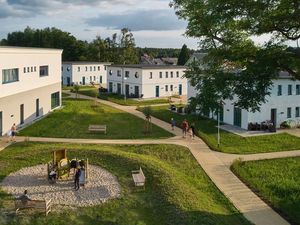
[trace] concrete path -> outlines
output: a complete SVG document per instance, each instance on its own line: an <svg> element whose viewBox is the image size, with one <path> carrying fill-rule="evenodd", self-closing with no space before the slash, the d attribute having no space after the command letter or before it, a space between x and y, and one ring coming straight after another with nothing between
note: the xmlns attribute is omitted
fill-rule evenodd
<svg viewBox="0 0 300 225"><path fill-rule="evenodd" d="M232 161L237 158L242 157L247 160L253 160L271 158L294 156L300 156L300 151L258 154L252 155L238 155L228 154L211 151L207 145L199 138L196 137L195 140L181 138L181 131L178 127L172 132L170 128L170 124L152 117L152 123L162 128L171 132L176 136L168 139L148 140L99 140L48 138L38 138L30 137L30 141L55 142L77 143L104 144L176 144L188 147L195 158L210 178L220 190L248 220L257 225L288 225L289 223L280 216L255 194L231 172L229 167ZM141 112L137 111L135 107L123 106L110 102L98 99L97 101L127 112L141 118L145 119L144 115ZM95 100L95 99L87 96L80 95L80 98Z"/></svg>

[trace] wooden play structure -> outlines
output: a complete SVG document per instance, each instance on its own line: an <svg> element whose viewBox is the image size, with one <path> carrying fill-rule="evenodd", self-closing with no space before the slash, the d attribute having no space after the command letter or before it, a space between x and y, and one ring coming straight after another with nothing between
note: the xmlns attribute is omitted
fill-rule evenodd
<svg viewBox="0 0 300 225"><path fill-rule="evenodd" d="M65 149L61 150L57 150L53 151L52 160L47 165L47 170L48 172L47 177L50 183L55 183L57 179L58 180L69 179L71 173L72 171L74 175L76 169L80 169L81 171L80 181L79 183L84 186L87 183L88 179L88 159L82 160L75 159L69 160L67 157L67 151L68 150Z"/></svg>

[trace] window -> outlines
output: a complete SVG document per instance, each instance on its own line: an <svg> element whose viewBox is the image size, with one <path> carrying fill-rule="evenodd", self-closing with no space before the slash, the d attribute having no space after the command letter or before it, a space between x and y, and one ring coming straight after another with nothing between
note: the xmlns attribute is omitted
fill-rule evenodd
<svg viewBox="0 0 300 225"><path fill-rule="evenodd" d="M129 71L125 71L125 77L128 78L129 78Z"/></svg>
<svg viewBox="0 0 300 225"><path fill-rule="evenodd" d="M25 66L23 72L26 73L26 68Z"/></svg>
<svg viewBox="0 0 300 225"><path fill-rule="evenodd" d="M60 106L60 92L54 92L56 93L52 93L51 96L51 109L53 109L59 106Z"/></svg>
<svg viewBox="0 0 300 225"><path fill-rule="evenodd" d="M29 74L30 70L30 67L27 67L27 71Z"/></svg>
<svg viewBox="0 0 300 225"><path fill-rule="evenodd" d="M36 99L36 117L39 117L39 99Z"/></svg>
<svg viewBox="0 0 300 225"><path fill-rule="evenodd" d="M165 73L166 77L167 79L168 77L168 72Z"/></svg>
<svg viewBox="0 0 300 225"><path fill-rule="evenodd" d="M176 71L176 76L178 79L179 75L179 71Z"/></svg>
<svg viewBox="0 0 300 225"><path fill-rule="evenodd" d="M150 79L152 79L152 72L150 72L149 80Z"/></svg>
<svg viewBox="0 0 300 225"><path fill-rule="evenodd" d="M94 66L94 71L96 71L96 66Z"/></svg>
<svg viewBox="0 0 300 225"><path fill-rule="evenodd" d="M80 67L78 67L78 72L80 72Z"/></svg>
<svg viewBox="0 0 300 225"><path fill-rule="evenodd" d="M292 95L292 85L288 85L288 95Z"/></svg>
<svg viewBox="0 0 300 225"><path fill-rule="evenodd" d="M86 71L88 71L88 67L86 65L85 70Z"/></svg>
<svg viewBox="0 0 300 225"><path fill-rule="evenodd" d="M108 69L107 68L107 66L104 66L104 70Z"/></svg>
<svg viewBox="0 0 300 225"><path fill-rule="evenodd" d="M117 70L117 76L121 77L119 76L121 76L121 71L119 70Z"/></svg>
<svg viewBox="0 0 300 225"><path fill-rule="evenodd" d="M31 67L31 72L33 72L33 67Z"/></svg>
<svg viewBox="0 0 300 225"><path fill-rule="evenodd" d="M34 72L36 72L36 66L34 66Z"/></svg>
<svg viewBox="0 0 300 225"><path fill-rule="evenodd" d="M295 117L300 117L300 107L296 107L295 110Z"/></svg>
<svg viewBox="0 0 300 225"><path fill-rule="evenodd" d="M168 85L165 85L165 91L168 92Z"/></svg>
<svg viewBox="0 0 300 225"><path fill-rule="evenodd" d="M100 66L98 66L98 71L100 71Z"/></svg>
<svg viewBox="0 0 300 225"><path fill-rule="evenodd" d="M291 107L288 107L287 110L287 118L291 118Z"/></svg>
<svg viewBox="0 0 300 225"><path fill-rule="evenodd" d="M92 66L90 66L90 71L92 71Z"/></svg>
<svg viewBox="0 0 300 225"><path fill-rule="evenodd" d="M92 76L90 76L90 83L92 80Z"/></svg>
<svg viewBox="0 0 300 225"><path fill-rule="evenodd" d="M296 85L296 95L300 95L300 85Z"/></svg>
<svg viewBox="0 0 300 225"><path fill-rule="evenodd" d="M159 78L162 78L162 72L159 72Z"/></svg>
<svg viewBox="0 0 300 225"><path fill-rule="evenodd" d="M173 71L171 71L170 74L171 78L173 78Z"/></svg>
<svg viewBox="0 0 300 225"><path fill-rule="evenodd" d="M173 91L173 85L170 85L170 91Z"/></svg>
<svg viewBox="0 0 300 225"><path fill-rule="evenodd" d="M16 68L12 69L6 69L2 70L2 84L14 82L19 81L19 70Z"/></svg>
<svg viewBox="0 0 300 225"><path fill-rule="evenodd" d="M48 76L48 66L40 66L40 77L44 76Z"/></svg>
<svg viewBox="0 0 300 225"><path fill-rule="evenodd" d="M94 81L96 81L96 76L94 76Z"/></svg>
<svg viewBox="0 0 300 225"><path fill-rule="evenodd" d="M277 91L277 95L280 96L282 95L282 85L278 85Z"/></svg>

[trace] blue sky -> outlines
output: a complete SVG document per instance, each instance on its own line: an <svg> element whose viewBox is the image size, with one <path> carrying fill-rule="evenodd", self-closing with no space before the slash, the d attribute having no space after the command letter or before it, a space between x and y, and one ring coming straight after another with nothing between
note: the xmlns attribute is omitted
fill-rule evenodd
<svg viewBox="0 0 300 225"><path fill-rule="evenodd" d="M184 33L186 26L186 22L178 19L173 9L169 7L170 0L0 0L0 38L5 38L7 33L18 30L22 30L27 26L34 28L56 27L69 32L79 39L89 41L93 39L98 35L105 38L119 31L122 27L127 27L131 29L134 35L137 45L143 47L164 47L179 48L185 43L188 47L196 49L198 45L197 40L185 37Z"/></svg>

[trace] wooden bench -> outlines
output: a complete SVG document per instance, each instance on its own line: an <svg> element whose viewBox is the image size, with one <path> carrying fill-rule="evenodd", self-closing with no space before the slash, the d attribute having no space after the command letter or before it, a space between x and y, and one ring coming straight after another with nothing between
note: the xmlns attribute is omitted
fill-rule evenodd
<svg viewBox="0 0 300 225"><path fill-rule="evenodd" d="M145 185L145 179L146 179L144 174L141 168L141 166L139 170L133 170L132 172L132 176L134 183L136 187L144 187Z"/></svg>
<svg viewBox="0 0 300 225"><path fill-rule="evenodd" d="M89 130L91 132L104 132L106 134L107 127L105 126L107 125L89 125L88 131Z"/></svg>
<svg viewBox="0 0 300 225"><path fill-rule="evenodd" d="M51 199L49 200L29 200L15 199L15 206L16 214L19 210L23 209L27 209L31 208L38 209L43 209L41 210L45 211L45 215L47 216L51 210Z"/></svg>

